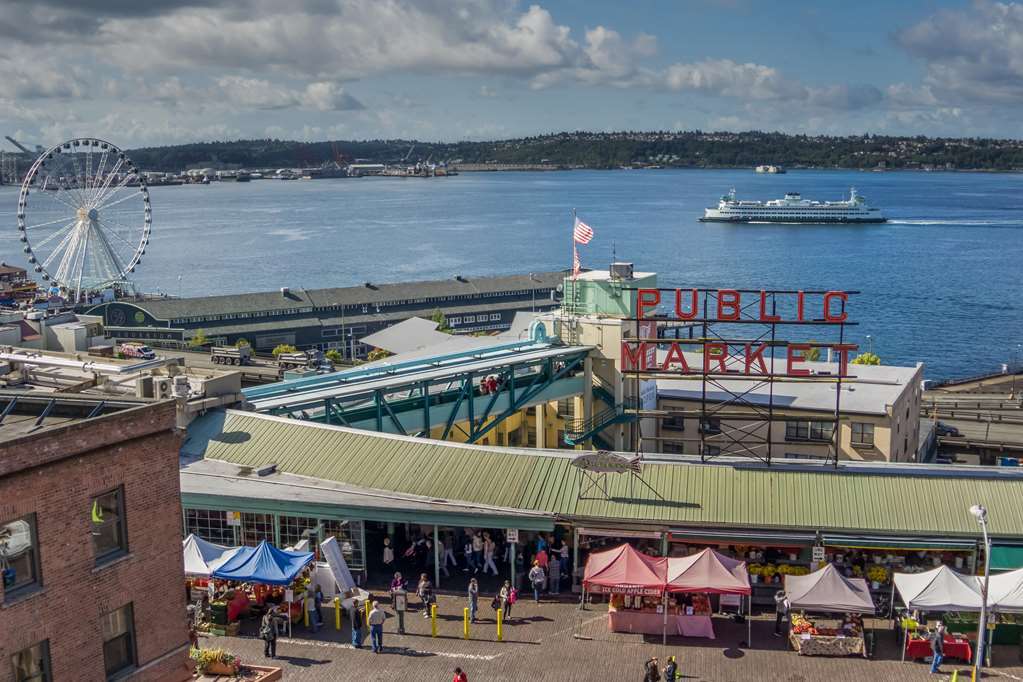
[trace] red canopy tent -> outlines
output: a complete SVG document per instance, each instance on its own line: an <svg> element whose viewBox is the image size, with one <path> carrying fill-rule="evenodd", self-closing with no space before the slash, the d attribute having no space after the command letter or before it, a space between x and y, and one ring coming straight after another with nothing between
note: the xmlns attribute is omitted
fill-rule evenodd
<svg viewBox="0 0 1023 682"><path fill-rule="evenodd" d="M584 590L602 593L659 596L663 594L667 579L667 559L652 557L639 552L628 544L624 544L615 548L591 554L586 562L583 581Z"/></svg>
<svg viewBox="0 0 1023 682"><path fill-rule="evenodd" d="M667 559L666 589L670 592L684 592L751 595L751 589L745 562L730 558L710 548L706 548L698 553L684 557L672 557Z"/></svg>

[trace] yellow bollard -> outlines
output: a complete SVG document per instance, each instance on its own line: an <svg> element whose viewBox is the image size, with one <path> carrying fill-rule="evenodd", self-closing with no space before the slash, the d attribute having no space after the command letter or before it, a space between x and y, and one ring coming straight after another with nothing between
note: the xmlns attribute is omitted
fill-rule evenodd
<svg viewBox="0 0 1023 682"><path fill-rule="evenodd" d="M370 599L366 598L368 599L363 603L365 604L364 613L364 623L368 623L368 620L371 609L371 604Z"/></svg>
<svg viewBox="0 0 1023 682"><path fill-rule="evenodd" d="M496 614L497 642L503 641L502 631L503 619L503 609L498 607Z"/></svg>
<svg viewBox="0 0 1023 682"><path fill-rule="evenodd" d="M303 610L304 626L308 629L310 626L310 616L308 606L309 606L308 602L311 597L309 595L307 591L302 603Z"/></svg>
<svg viewBox="0 0 1023 682"><path fill-rule="evenodd" d="M470 623L469 608L465 607L463 610L463 635L464 639L470 639Z"/></svg>
<svg viewBox="0 0 1023 682"><path fill-rule="evenodd" d="M954 670L951 678L950 682L957 682L958 680L958 670Z"/></svg>
<svg viewBox="0 0 1023 682"><path fill-rule="evenodd" d="M437 606L434 602L430 606L431 628L432 637L437 637Z"/></svg>
<svg viewBox="0 0 1023 682"><path fill-rule="evenodd" d="M334 607L335 611L335 625L337 630L341 630L341 608L340 601L339 597L335 596L333 600Z"/></svg>

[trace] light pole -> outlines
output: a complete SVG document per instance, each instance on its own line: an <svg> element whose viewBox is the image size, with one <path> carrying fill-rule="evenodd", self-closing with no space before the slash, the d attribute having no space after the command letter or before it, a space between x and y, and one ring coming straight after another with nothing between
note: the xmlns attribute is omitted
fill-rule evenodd
<svg viewBox="0 0 1023 682"><path fill-rule="evenodd" d="M872 354L872 336L868 334L867 336L866 334L866 338L868 345L868 353Z"/></svg>
<svg viewBox="0 0 1023 682"><path fill-rule="evenodd" d="M985 638L987 630L987 613L991 548L987 530L987 509L981 505L972 505L968 511L976 518L982 529L985 559L984 578L982 585L982 600L976 651L974 661L975 679L980 680L985 646Z"/></svg>
<svg viewBox="0 0 1023 682"><path fill-rule="evenodd" d="M532 297L532 302L531 311L535 313L535 294L536 290L535 285L531 285ZM532 283L536 283L540 281L534 277L534 273L530 272L529 275L529 279Z"/></svg>

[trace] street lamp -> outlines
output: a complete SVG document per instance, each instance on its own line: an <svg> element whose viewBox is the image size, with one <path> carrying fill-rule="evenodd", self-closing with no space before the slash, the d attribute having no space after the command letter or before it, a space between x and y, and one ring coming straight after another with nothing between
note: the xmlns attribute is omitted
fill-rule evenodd
<svg viewBox="0 0 1023 682"><path fill-rule="evenodd" d="M532 302L531 311L535 313L535 296L536 290L535 285L531 287L532 295ZM530 272L528 276L530 281L537 284L540 280L534 277L534 273Z"/></svg>
<svg viewBox="0 0 1023 682"><path fill-rule="evenodd" d="M866 338L868 345L868 353L872 354L872 336L868 334L867 336L866 334Z"/></svg>
<svg viewBox="0 0 1023 682"><path fill-rule="evenodd" d="M984 578L982 585L982 601L974 665L975 672L974 679L980 680L983 662L985 639L987 628L987 613L989 582L991 546L987 530L987 509L981 505L972 505L968 511L976 518L981 527L983 536L985 561Z"/></svg>

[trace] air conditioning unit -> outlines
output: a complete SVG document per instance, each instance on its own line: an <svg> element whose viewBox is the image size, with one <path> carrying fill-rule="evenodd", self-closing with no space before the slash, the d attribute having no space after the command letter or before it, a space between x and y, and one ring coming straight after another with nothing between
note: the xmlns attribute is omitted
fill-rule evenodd
<svg viewBox="0 0 1023 682"><path fill-rule="evenodd" d="M625 280L629 280L633 279L634 271L634 264L630 262L615 262L611 264L610 270L610 274L613 279Z"/></svg>
<svg viewBox="0 0 1023 682"><path fill-rule="evenodd" d="M174 398L174 383L172 377L153 377L153 397L160 400Z"/></svg>

